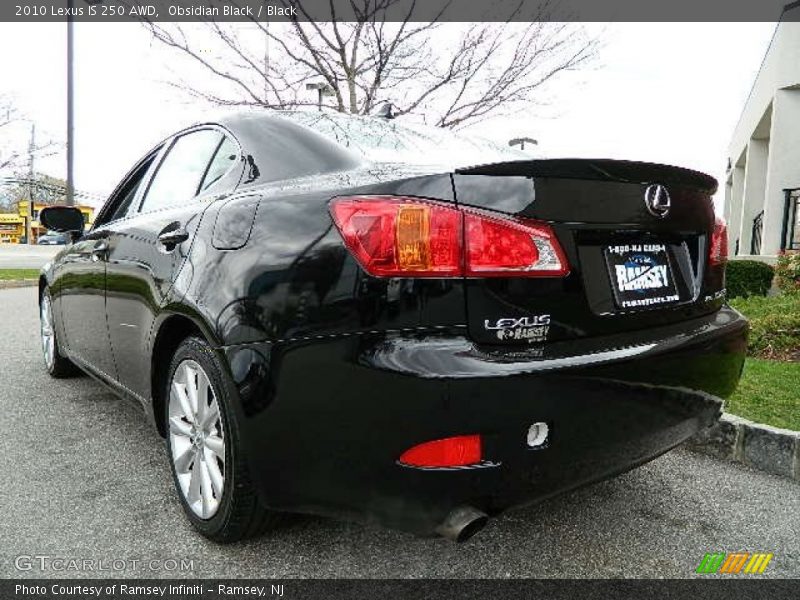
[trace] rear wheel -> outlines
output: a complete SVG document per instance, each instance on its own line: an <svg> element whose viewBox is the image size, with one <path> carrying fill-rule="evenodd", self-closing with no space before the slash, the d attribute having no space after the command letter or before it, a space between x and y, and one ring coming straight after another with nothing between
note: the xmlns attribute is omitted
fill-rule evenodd
<svg viewBox="0 0 800 600"><path fill-rule="evenodd" d="M277 521L278 515L260 505L242 454L237 424L230 405L230 398L220 363L208 344L199 338L190 337L180 344L173 357L164 390L165 398L166 441L174 482L186 515L196 530L209 539L221 542L231 542L258 534Z"/></svg>
<svg viewBox="0 0 800 600"><path fill-rule="evenodd" d="M52 377L59 378L67 377L75 374L79 371L72 362L61 354L56 329L52 305L52 299L48 288L44 289L40 301L40 328L41 342L46 369Z"/></svg>

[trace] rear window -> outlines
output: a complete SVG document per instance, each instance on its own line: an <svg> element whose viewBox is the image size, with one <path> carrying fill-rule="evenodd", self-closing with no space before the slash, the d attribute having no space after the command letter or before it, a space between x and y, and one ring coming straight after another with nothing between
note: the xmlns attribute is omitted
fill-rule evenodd
<svg viewBox="0 0 800 600"><path fill-rule="evenodd" d="M482 138L439 128L409 123L396 119L368 116L356 116L325 112L281 112L281 116L304 125L345 147L371 162L422 165L439 165L452 167L518 160L530 160L532 156L519 150Z"/></svg>

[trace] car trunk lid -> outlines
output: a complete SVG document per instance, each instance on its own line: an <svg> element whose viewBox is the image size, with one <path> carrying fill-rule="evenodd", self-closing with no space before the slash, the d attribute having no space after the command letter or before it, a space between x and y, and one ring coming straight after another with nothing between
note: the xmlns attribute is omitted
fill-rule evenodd
<svg viewBox="0 0 800 600"><path fill-rule="evenodd" d="M458 170L453 177L458 206L500 213L519 219L545 221L553 228L571 267L567 277L521 277L469 278L465 281L470 336L479 343L516 345L595 336L645 328L690 319L717 309L722 301L725 267L709 264L708 256L715 220L711 196L717 188L714 178L686 169L655 164L611 160L563 159L507 162Z"/></svg>

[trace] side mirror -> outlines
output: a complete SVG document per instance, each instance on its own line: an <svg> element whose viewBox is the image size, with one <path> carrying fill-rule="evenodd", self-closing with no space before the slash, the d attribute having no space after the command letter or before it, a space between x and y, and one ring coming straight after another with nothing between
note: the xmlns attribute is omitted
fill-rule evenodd
<svg viewBox="0 0 800 600"><path fill-rule="evenodd" d="M42 225L49 230L65 233L83 234L84 230L84 218L83 214L79 209L69 206L50 206L42 209L39 214L39 220Z"/></svg>

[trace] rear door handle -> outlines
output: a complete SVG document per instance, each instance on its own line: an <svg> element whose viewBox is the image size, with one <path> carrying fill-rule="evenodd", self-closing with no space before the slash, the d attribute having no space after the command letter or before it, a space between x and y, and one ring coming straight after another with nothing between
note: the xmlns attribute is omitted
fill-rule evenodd
<svg viewBox="0 0 800 600"><path fill-rule="evenodd" d="M158 241L170 250L179 244L185 241L189 238L188 232L182 228L176 229L161 233L158 237Z"/></svg>

